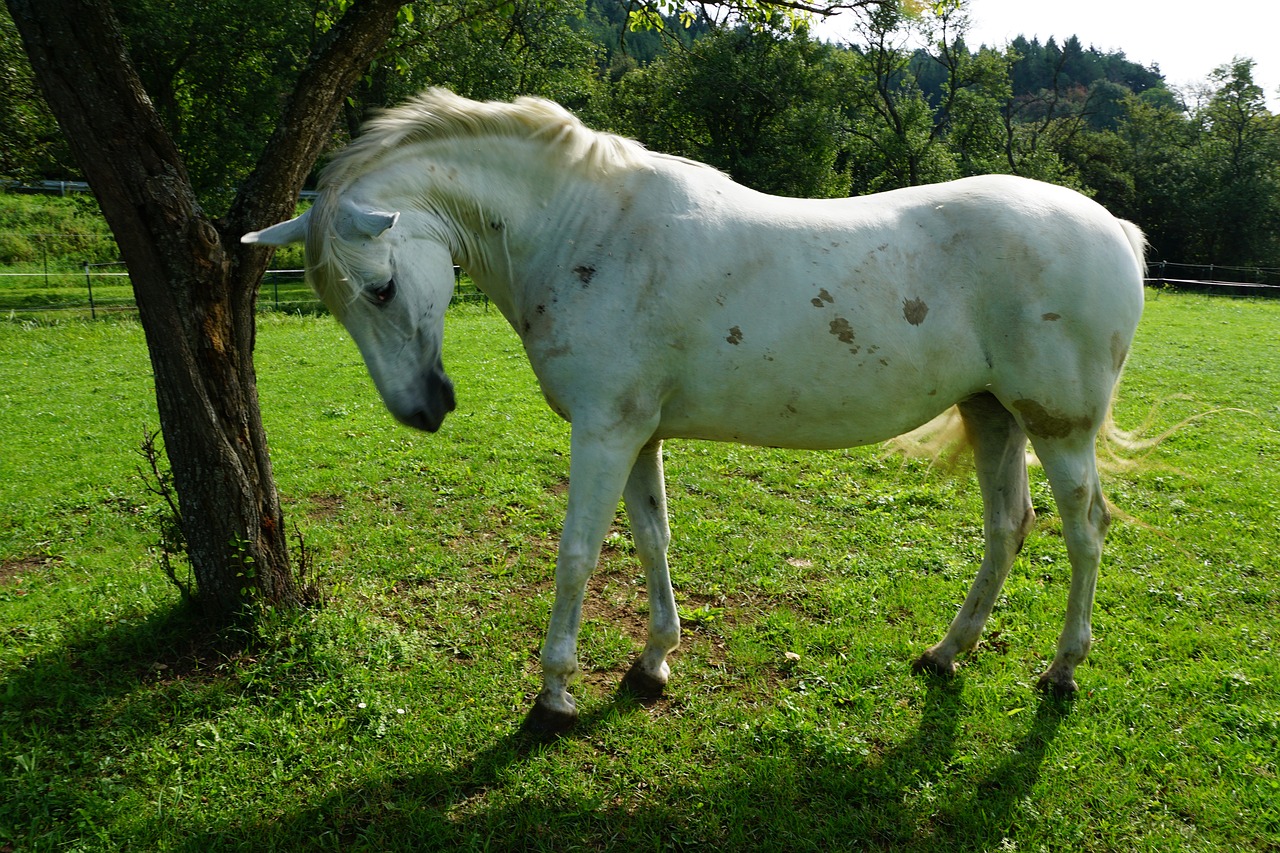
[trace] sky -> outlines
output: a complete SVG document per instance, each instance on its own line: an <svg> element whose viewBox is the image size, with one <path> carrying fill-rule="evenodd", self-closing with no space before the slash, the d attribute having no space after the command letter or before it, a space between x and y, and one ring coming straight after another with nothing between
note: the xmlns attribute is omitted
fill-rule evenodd
<svg viewBox="0 0 1280 853"><path fill-rule="evenodd" d="M1280 3L1275 0L1159 0L968 0L970 27L966 40L969 45L1003 46L1019 34L1045 42L1053 35L1059 43L1075 34L1086 48L1092 46L1104 51L1123 51L1129 60L1145 66L1156 64L1172 89L1206 81L1211 71L1238 56L1255 59L1254 82L1262 86L1271 112L1280 114ZM839 39L839 20L822 25L817 31L822 38Z"/></svg>

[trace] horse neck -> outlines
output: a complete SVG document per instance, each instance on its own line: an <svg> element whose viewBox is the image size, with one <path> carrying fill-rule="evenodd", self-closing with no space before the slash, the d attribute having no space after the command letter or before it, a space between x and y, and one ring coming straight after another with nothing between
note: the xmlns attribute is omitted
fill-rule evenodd
<svg viewBox="0 0 1280 853"><path fill-rule="evenodd" d="M439 229L438 238L447 244L455 260L499 309L518 332L522 326L526 306L534 304L529 288L537 286L550 233L562 234L581 229L590 218L593 205L574 205L581 180L519 139L503 139L473 147L463 144L425 143L417 151L381 170L375 194L386 204L419 210Z"/></svg>

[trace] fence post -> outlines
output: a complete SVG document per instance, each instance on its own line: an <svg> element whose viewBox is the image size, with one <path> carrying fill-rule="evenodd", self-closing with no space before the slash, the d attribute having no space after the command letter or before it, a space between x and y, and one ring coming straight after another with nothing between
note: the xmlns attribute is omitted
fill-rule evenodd
<svg viewBox="0 0 1280 853"><path fill-rule="evenodd" d="M91 319L96 320L96 311L93 296L90 266L89 262L85 261L83 265L88 292L89 304L91 311Z"/></svg>

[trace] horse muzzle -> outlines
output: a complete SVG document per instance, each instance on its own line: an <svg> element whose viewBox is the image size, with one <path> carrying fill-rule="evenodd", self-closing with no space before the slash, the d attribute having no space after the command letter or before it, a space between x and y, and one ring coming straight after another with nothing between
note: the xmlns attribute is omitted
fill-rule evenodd
<svg viewBox="0 0 1280 853"><path fill-rule="evenodd" d="M408 409L392 408L392 413L402 424L427 432L433 433L439 430L447 414L455 409L456 401L453 384L441 367L437 366L428 372L423 380L418 405Z"/></svg>

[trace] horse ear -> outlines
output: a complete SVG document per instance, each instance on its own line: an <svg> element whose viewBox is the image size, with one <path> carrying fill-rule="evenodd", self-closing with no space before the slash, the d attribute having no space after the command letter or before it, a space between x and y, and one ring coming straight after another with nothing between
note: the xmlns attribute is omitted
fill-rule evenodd
<svg viewBox="0 0 1280 853"><path fill-rule="evenodd" d="M262 230L248 233L241 237L241 243L257 243L274 246L281 246L303 242L306 236L307 222L310 210L295 218L275 225Z"/></svg>
<svg viewBox="0 0 1280 853"><path fill-rule="evenodd" d="M395 225L400 216L400 212L387 212L368 210L352 210L350 213L352 226L357 234L370 238L376 238Z"/></svg>

